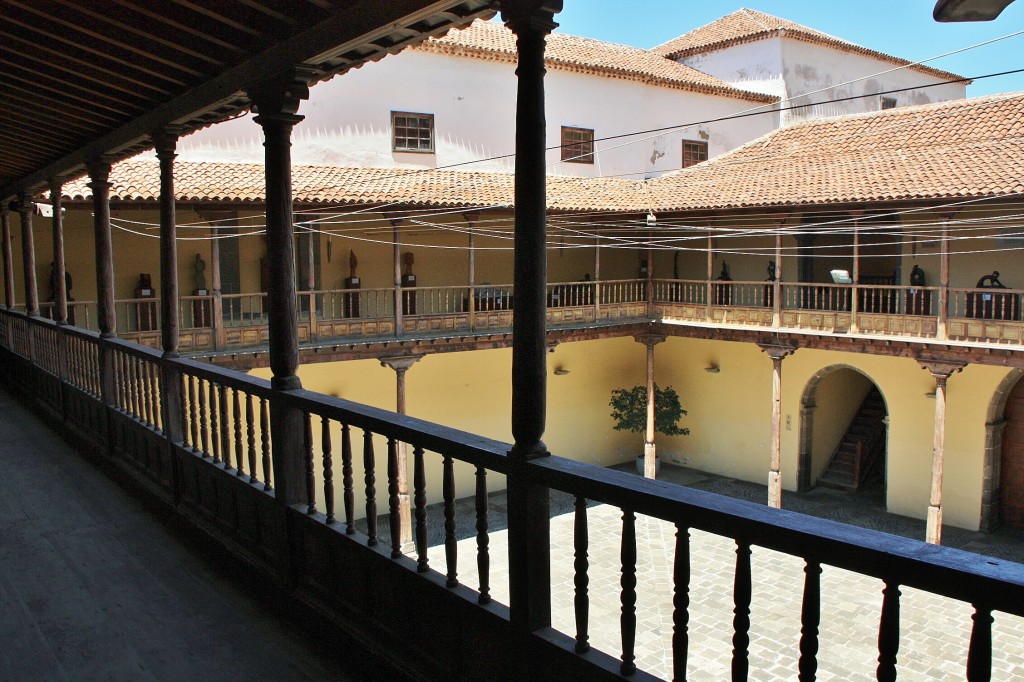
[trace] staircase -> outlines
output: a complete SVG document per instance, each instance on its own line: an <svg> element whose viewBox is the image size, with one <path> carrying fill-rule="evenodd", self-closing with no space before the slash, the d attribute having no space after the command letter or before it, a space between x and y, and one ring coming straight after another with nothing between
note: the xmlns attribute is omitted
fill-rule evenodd
<svg viewBox="0 0 1024 682"><path fill-rule="evenodd" d="M873 388L864 400L834 452L824 473L817 481L817 485L855 492L873 472L880 460L885 448L885 426L883 421L886 414L884 402L877 388Z"/></svg>

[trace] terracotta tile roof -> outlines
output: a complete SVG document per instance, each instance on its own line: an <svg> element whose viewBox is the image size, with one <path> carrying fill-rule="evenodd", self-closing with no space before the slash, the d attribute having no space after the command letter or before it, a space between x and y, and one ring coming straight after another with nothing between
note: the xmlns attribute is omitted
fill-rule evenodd
<svg viewBox="0 0 1024 682"><path fill-rule="evenodd" d="M648 50L559 33L556 31L549 36L546 49L546 62L549 68L645 82L661 86L712 94L759 102L776 102L777 97L741 90L717 78L680 64ZM464 29L450 31L445 37L426 41L412 49L420 51L514 63L516 55L515 36L504 26L495 22L478 20Z"/></svg>
<svg viewBox="0 0 1024 682"><path fill-rule="evenodd" d="M1014 93L805 122L775 131L727 154L647 182L616 178L585 178L554 176L547 178L548 204L552 210L645 213L651 208L658 212L921 200L952 200L1024 194L1024 93ZM293 167L294 198L297 204L372 206L386 204L431 207L511 206L513 199L513 177L510 173L316 166ZM256 164L178 162L175 183L179 202L263 203L265 199L263 166ZM155 203L159 192L159 169L156 161L133 159L116 164L111 174L112 200ZM64 185L66 199L83 201L92 195L83 178Z"/></svg>
<svg viewBox="0 0 1024 682"><path fill-rule="evenodd" d="M491 172L315 166L292 166L293 197L296 204L347 205L401 204L411 206L446 207L511 206L514 195L513 175L509 173ZM175 189L178 202L264 203L265 199L264 168L258 164L202 162L176 162L175 167ZM618 211L632 197L641 197L642 190L636 181L616 178L586 178L551 176L548 180L548 205L553 210L581 210ZM149 203L157 201L159 194L159 165L153 160L134 159L115 164L110 175L112 201ZM64 185L65 200L84 201L92 196L84 177Z"/></svg>
<svg viewBox="0 0 1024 682"><path fill-rule="evenodd" d="M1024 193L1024 93L1014 93L805 122L774 131L742 147L698 165L652 180L648 183L655 210L689 210L888 201L990 197Z"/></svg>
<svg viewBox="0 0 1024 682"><path fill-rule="evenodd" d="M871 57L901 66L910 65L908 60L866 48L782 18L749 9L743 8L656 47L651 51L672 59L709 52L738 44L751 42L777 36L782 36ZM923 65L917 65L910 68L944 80L960 79L959 75Z"/></svg>

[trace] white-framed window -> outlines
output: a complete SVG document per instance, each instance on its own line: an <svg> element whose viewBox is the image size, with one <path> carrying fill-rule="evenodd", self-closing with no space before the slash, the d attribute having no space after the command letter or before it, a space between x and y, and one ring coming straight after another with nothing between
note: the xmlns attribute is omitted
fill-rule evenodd
<svg viewBox="0 0 1024 682"><path fill-rule="evenodd" d="M561 126L561 160L565 162L589 164L594 164L594 130L575 127Z"/></svg>
<svg viewBox="0 0 1024 682"><path fill-rule="evenodd" d="M429 114L392 111L391 115L393 151L403 152L434 153L434 114Z"/></svg>
<svg viewBox="0 0 1024 682"><path fill-rule="evenodd" d="M686 168L707 160L708 158L708 143L704 141L682 140L682 162L681 167Z"/></svg>

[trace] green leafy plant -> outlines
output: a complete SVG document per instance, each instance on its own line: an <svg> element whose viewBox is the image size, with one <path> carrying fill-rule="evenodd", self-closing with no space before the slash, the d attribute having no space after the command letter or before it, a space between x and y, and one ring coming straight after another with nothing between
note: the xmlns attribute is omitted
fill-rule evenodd
<svg viewBox="0 0 1024 682"><path fill-rule="evenodd" d="M646 431L647 390L645 385L638 385L630 389L622 388L612 390L610 404L612 409L611 416L616 422L615 430L623 430L637 433ZM678 421L688 413L681 406L677 392L670 386L663 389L655 385L655 431L670 436L689 434L689 429L680 427Z"/></svg>

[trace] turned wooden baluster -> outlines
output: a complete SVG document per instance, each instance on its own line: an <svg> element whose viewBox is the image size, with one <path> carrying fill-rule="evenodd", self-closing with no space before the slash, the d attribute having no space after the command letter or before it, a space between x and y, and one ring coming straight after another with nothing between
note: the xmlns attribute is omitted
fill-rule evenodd
<svg viewBox="0 0 1024 682"><path fill-rule="evenodd" d="M751 578L751 551L749 543L737 539L737 556L734 580L734 628L733 645L732 680L748 680L749 664L749 647L750 607L752 593Z"/></svg>
<svg viewBox="0 0 1024 682"><path fill-rule="evenodd" d="M253 406L253 395L245 393L246 405L246 431L248 451L249 469L249 483L254 484L259 482L257 474L257 466L256 462L257 458L256 449L255 426L254 422L255 418Z"/></svg>
<svg viewBox="0 0 1024 682"><path fill-rule="evenodd" d="M577 632L575 644L575 651L580 654L590 650L588 628L589 630L589 562L588 555L589 541L586 499L581 496L576 496L575 501L574 532L574 584L575 588L574 605Z"/></svg>
<svg viewBox="0 0 1024 682"><path fill-rule="evenodd" d="M343 486L343 500L345 512L346 534L352 535L356 532L354 521L354 510L355 504L353 474L353 456L350 433L350 428L349 424L342 424L342 464Z"/></svg>
<svg viewBox="0 0 1024 682"><path fill-rule="evenodd" d="M155 395L152 382L152 375L150 371L151 365L147 362L140 360L140 373L144 391L144 406L143 404L144 420L150 425L155 425L155 416L153 410L153 402Z"/></svg>
<svg viewBox="0 0 1024 682"><path fill-rule="evenodd" d="M401 547L401 527L398 470L398 444L394 437L389 437L387 447L387 473L388 479L389 529L391 544L391 558L397 558L402 556Z"/></svg>
<svg viewBox="0 0 1024 682"><path fill-rule="evenodd" d="M133 415L141 421L144 421L143 410L144 399L143 392L143 384L140 369L140 362L139 358L130 355L126 355L126 360L128 364L128 368L132 390L131 410Z"/></svg>
<svg viewBox="0 0 1024 682"><path fill-rule="evenodd" d="M220 447L218 409L219 402L217 398L217 387L215 383L211 381L208 382L209 392L209 413L210 417L209 428L209 436L212 443L212 458L214 463L220 463ZM204 450L206 449L207 443L204 438ZM204 429L204 436L206 432Z"/></svg>
<svg viewBox="0 0 1024 682"><path fill-rule="evenodd" d="M233 466L231 447L231 432L228 393L230 389L226 386L218 385L217 391L218 395L218 410L220 417L220 428L216 435L220 440L221 456L226 469Z"/></svg>
<svg viewBox="0 0 1024 682"><path fill-rule="evenodd" d="M159 367L155 364L148 365L150 370L151 380L151 385L153 386L152 423L160 425L160 431L163 432L165 426L162 421L162 416L161 404L162 396L160 388L160 374Z"/></svg>
<svg viewBox="0 0 1024 682"><path fill-rule="evenodd" d="M242 418L240 400L240 390L236 388L232 390L232 397L234 436L234 447L236 463L236 475L240 477L245 474L245 452L242 435Z"/></svg>
<svg viewBox="0 0 1024 682"><path fill-rule="evenodd" d="M201 442L201 455L205 457L209 456L209 445L207 425L206 400L206 391L204 385L204 381L200 378L198 387L199 409L199 430Z"/></svg>
<svg viewBox="0 0 1024 682"><path fill-rule="evenodd" d="M125 412L129 411L127 399L128 385L127 377L125 375L123 358L121 353L115 351L112 355L114 362L114 367L116 375L115 388L115 401L118 408Z"/></svg>
<svg viewBox="0 0 1024 682"><path fill-rule="evenodd" d="M687 679L689 606L690 602L689 587L691 577L690 556L690 535L688 527L676 523L676 535L673 576L673 631L672 640L674 681L683 682Z"/></svg>
<svg viewBox="0 0 1024 682"><path fill-rule="evenodd" d="M304 451L305 479L307 498L307 513L311 515L316 512L315 495L315 486L314 463L312 425L312 413L305 412L303 421L304 435Z"/></svg>
<svg viewBox="0 0 1024 682"><path fill-rule="evenodd" d="M621 572L620 582L621 590L620 596L621 606L620 624L622 648L620 671L622 675L631 675L636 671L635 656L637 583L636 574L636 562L637 552L636 547L635 514L632 510L623 509L623 527L620 552Z"/></svg>
<svg viewBox="0 0 1024 682"><path fill-rule="evenodd" d="M975 613L971 616L974 622L971 635L967 663L967 682L988 682L991 678L992 648L992 637L991 628L993 621L991 610L974 603Z"/></svg>
<svg viewBox="0 0 1024 682"><path fill-rule="evenodd" d="M879 682L894 682L897 678L896 665L899 646L899 630L900 590L897 584L886 581L883 593L883 601L878 640L879 655L876 676Z"/></svg>
<svg viewBox="0 0 1024 682"><path fill-rule="evenodd" d="M820 577L822 570L819 562L807 560L805 566L805 581L801 617L802 626L801 631L799 669L799 682L813 682L816 678L817 662L816 657L819 646L818 638L820 619Z"/></svg>
<svg viewBox="0 0 1024 682"><path fill-rule="evenodd" d="M446 454L443 458L443 483L442 487L444 520L446 568L446 586L450 588L458 586L457 571L457 541L455 531L456 527L455 516L455 495L454 466L453 459Z"/></svg>
<svg viewBox="0 0 1024 682"><path fill-rule="evenodd" d="M195 376L191 375L185 376L183 374L182 379L187 385L188 403L188 410L182 410L183 420L188 413L187 424L183 424L183 434L188 434L188 445L194 453L196 451L197 441L196 382Z"/></svg>
<svg viewBox="0 0 1024 682"><path fill-rule="evenodd" d="M368 545L373 546L377 545L377 508L375 496L375 478L374 471L375 461L373 447L373 434L368 430L364 430L363 447L364 474L366 503L366 516L368 539Z"/></svg>
<svg viewBox="0 0 1024 682"><path fill-rule="evenodd" d="M415 528L415 540L417 555L417 571L422 573L428 571L426 505L426 480L424 456L424 449L417 444L414 448L414 506Z"/></svg>
<svg viewBox="0 0 1024 682"><path fill-rule="evenodd" d="M272 474L271 453L270 430L269 408L267 399L261 396L260 401L260 423L261 445L263 478L265 491L272 490Z"/></svg>
<svg viewBox="0 0 1024 682"><path fill-rule="evenodd" d="M326 521L329 525L335 522L334 505L333 471L331 445L330 424L328 417L321 417L323 462L324 494Z"/></svg>
<svg viewBox="0 0 1024 682"><path fill-rule="evenodd" d="M478 603L487 605L491 600L489 582L489 571L490 561L489 554L488 513L488 501L486 477L486 468L477 465L476 474L475 505L477 538L477 560L479 583Z"/></svg>

